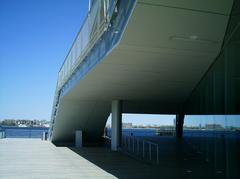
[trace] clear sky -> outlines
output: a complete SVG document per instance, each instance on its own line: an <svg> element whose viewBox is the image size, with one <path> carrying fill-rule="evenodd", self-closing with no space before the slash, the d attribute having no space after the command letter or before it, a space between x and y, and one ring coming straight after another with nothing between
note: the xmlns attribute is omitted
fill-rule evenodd
<svg viewBox="0 0 240 179"><path fill-rule="evenodd" d="M58 71L87 13L88 7L88 0L0 0L0 119L12 118L17 119L50 119L51 111L57 78Z"/></svg>
<svg viewBox="0 0 240 179"><path fill-rule="evenodd" d="M163 115L145 114L123 114L122 117L122 121L125 123L132 123L134 125L173 125L174 123L175 115ZM107 123L111 125L111 114L108 118Z"/></svg>

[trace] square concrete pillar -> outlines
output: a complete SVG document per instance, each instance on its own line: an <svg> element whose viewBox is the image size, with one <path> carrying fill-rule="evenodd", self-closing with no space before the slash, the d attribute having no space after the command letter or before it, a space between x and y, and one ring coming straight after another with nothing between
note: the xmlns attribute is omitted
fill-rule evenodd
<svg viewBox="0 0 240 179"><path fill-rule="evenodd" d="M47 140L47 135L48 137L47 132L44 131L42 135L42 140Z"/></svg>
<svg viewBox="0 0 240 179"><path fill-rule="evenodd" d="M80 148L82 147L82 131L81 130L77 130L76 132L75 130L75 147Z"/></svg>

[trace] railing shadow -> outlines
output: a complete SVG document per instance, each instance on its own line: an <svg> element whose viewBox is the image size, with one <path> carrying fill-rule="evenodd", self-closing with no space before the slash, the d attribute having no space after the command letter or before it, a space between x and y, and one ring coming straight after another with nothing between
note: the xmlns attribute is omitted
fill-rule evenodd
<svg viewBox="0 0 240 179"><path fill-rule="evenodd" d="M144 163L134 159L120 152L112 152L109 148L99 147L84 147L80 149L78 149L74 147L68 147L74 152L105 171L113 175L118 178L134 178L138 179L143 178L175 178L177 177L177 173L176 173L170 177L169 176L170 168L167 170L158 166L156 166Z"/></svg>
<svg viewBox="0 0 240 179"><path fill-rule="evenodd" d="M185 140L179 140L172 138L160 138L156 139L161 141L157 145L159 145L159 164L151 164L125 154L121 152L111 152L110 148L102 147L85 147L81 148L69 147L72 151L79 155L100 168L118 178L169 178L195 178L197 179L208 178L212 175L206 170L207 165L199 160L198 156L186 146ZM136 141L134 150L137 151L137 143ZM204 170L206 172L201 172Z"/></svg>

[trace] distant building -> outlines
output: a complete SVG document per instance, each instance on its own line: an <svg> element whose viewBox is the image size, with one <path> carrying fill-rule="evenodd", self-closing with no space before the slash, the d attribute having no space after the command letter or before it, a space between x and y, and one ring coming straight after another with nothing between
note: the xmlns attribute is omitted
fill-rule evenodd
<svg viewBox="0 0 240 179"><path fill-rule="evenodd" d="M211 130L216 129L214 130L219 129L223 129L223 127L219 124L206 124L205 127L205 129L210 129Z"/></svg>
<svg viewBox="0 0 240 179"><path fill-rule="evenodd" d="M26 127L49 127L50 123L49 121L45 120L38 120L34 119L32 120L20 119L14 120L16 119L6 119L2 121L1 121L0 125L7 126L11 126Z"/></svg>
<svg viewBox="0 0 240 179"><path fill-rule="evenodd" d="M1 125L12 126L16 126L17 125L15 120L11 119L6 119L2 121L1 120Z"/></svg>
<svg viewBox="0 0 240 179"><path fill-rule="evenodd" d="M162 131L175 131L175 126L171 125L162 125L161 127L160 125L158 129Z"/></svg>
<svg viewBox="0 0 240 179"><path fill-rule="evenodd" d="M133 127L132 123L122 123L122 128L133 128Z"/></svg>

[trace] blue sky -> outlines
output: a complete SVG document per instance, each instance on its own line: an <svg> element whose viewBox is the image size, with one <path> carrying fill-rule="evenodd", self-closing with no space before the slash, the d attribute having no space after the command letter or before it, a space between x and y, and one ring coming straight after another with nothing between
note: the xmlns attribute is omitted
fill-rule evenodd
<svg viewBox="0 0 240 179"><path fill-rule="evenodd" d="M174 123L175 115L164 115L146 114L128 114L124 113L122 116L122 121L125 123L132 123L134 125L143 125L141 124L148 125L173 125ZM107 124L111 124L111 115L108 117Z"/></svg>
<svg viewBox="0 0 240 179"><path fill-rule="evenodd" d="M57 78L58 71L87 13L88 7L88 0L0 0L0 85L0 119L10 118L21 119L23 118L28 119L50 119L50 115Z"/></svg>

